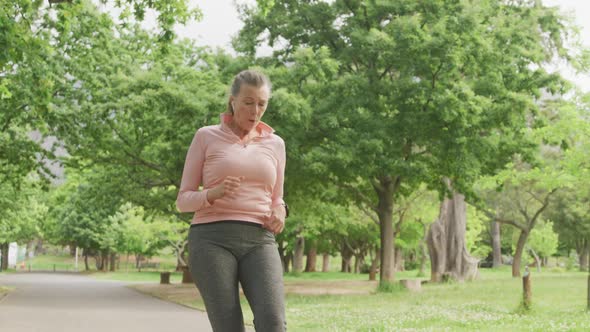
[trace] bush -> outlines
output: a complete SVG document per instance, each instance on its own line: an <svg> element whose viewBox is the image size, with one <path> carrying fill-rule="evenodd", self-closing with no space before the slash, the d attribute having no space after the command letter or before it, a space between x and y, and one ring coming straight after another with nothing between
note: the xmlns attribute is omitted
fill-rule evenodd
<svg viewBox="0 0 590 332"><path fill-rule="evenodd" d="M369 274L370 272L371 265L368 263L364 262L360 267L360 273L365 274Z"/></svg>

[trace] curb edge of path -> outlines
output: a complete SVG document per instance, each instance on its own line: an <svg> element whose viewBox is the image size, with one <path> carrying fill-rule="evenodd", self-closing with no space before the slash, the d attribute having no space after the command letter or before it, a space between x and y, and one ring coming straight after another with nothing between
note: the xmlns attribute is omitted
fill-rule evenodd
<svg viewBox="0 0 590 332"><path fill-rule="evenodd" d="M201 312L206 313L206 310L203 310L198 308L192 307L186 304L180 303L173 301L168 300L157 296L151 293L145 292L140 291L140 290L135 288L128 284L129 285L125 285L126 288L131 289L141 294L149 296L153 298L158 299L165 302L174 304L187 308ZM139 285L143 285L141 284L136 284Z"/></svg>
<svg viewBox="0 0 590 332"><path fill-rule="evenodd" d="M6 292L2 293L0 293L0 304L6 299L11 292L15 290L16 289L8 289Z"/></svg>
<svg viewBox="0 0 590 332"><path fill-rule="evenodd" d="M192 307L186 304L180 303L162 298L159 297L151 293L149 293L143 292L133 287L132 288L133 284L128 284L123 287L125 287L132 290L136 292L165 302L174 304L187 308L201 312L207 314L206 310L203 310L198 308ZM254 327L252 324L249 324L245 322L246 331L248 332L253 331ZM140 285L142 284L138 284L136 285Z"/></svg>

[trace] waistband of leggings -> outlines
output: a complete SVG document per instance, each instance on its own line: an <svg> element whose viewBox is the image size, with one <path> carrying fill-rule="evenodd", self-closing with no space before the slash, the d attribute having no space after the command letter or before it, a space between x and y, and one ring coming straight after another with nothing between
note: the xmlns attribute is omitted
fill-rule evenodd
<svg viewBox="0 0 590 332"><path fill-rule="evenodd" d="M195 227L203 227L211 225L216 225L221 223L226 224L232 224L248 226L262 228L262 224L260 224L252 222L239 220L219 220L221 221L217 221L205 223L199 223L191 224L190 227L191 229Z"/></svg>

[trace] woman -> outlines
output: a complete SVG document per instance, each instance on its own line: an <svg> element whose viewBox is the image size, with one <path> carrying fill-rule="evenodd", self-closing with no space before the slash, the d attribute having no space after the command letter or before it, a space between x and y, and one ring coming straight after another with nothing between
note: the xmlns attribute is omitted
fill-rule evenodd
<svg viewBox="0 0 590 332"><path fill-rule="evenodd" d="M238 73L232 84L226 113L221 114L220 125L208 126L198 129L187 153L176 207L182 212L195 212L189 234L190 271L203 299L213 330L223 332L244 331L244 324L239 298L239 282L254 314L254 324L257 331L286 331L282 267L274 236L282 231L289 210L283 200L283 182L286 156L284 141L273 133L273 129L261 120L271 95L271 84L267 76L255 71L248 70Z"/></svg>

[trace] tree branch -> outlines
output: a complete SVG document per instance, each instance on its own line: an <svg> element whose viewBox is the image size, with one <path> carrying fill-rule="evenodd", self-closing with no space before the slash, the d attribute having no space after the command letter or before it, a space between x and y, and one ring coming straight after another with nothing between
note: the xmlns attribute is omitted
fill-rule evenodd
<svg viewBox="0 0 590 332"><path fill-rule="evenodd" d="M364 214L368 217L374 222L378 225L380 225L379 219L375 216L376 211L372 211L373 213L363 204L358 205L358 206Z"/></svg>
<svg viewBox="0 0 590 332"><path fill-rule="evenodd" d="M125 154L139 162L140 164L145 166L151 169L161 172L162 170L160 166L156 164L151 163L143 159L137 155L131 152L126 149L122 149ZM111 121L107 121L108 125L123 142L126 146L131 147L133 146L113 125Z"/></svg>
<svg viewBox="0 0 590 332"><path fill-rule="evenodd" d="M533 190L526 190L526 194L527 192L531 197L537 201L542 204L544 204L544 201L536 196L532 191Z"/></svg>
<svg viewBox="0 0 590 332"><path fill-rule="evenodd" d="M542 207L537 211L533 217L530 222L530 228L531 230L534 226L537 220L540 215L546 208L549 204L549 202L550 196L558 190L559 189L555 188L549 192L544 198Z"/></svg>
<svg viewBox="0 0 590 332"><path fill-rule="evenodd" d="M526 227L515 220L502 218L495 213L478 204L470 202L466 203L474 207L479 211L483 213L489 218L503 224L508 224L513 226L521 230L526 230Z"/></svg>
<svg viewBox="0 0 590 332"><path fill-rule="evenodd" d="M358 188L348 184L344 183L336 183L337 186L349 191L352 192L361 203L360 205L366 204L365 205L365 210L367 207L369 208L376 213L378 212L377 207L371 204L371 200L358 189Z"/></svg>
<svg viewBox="0 0 590 332"><path fill-rule="evenodd" d="M379 80L382 80L385 76L391 69L393 66L394 65L389 65L381 74L379 77Z"/></svg>

